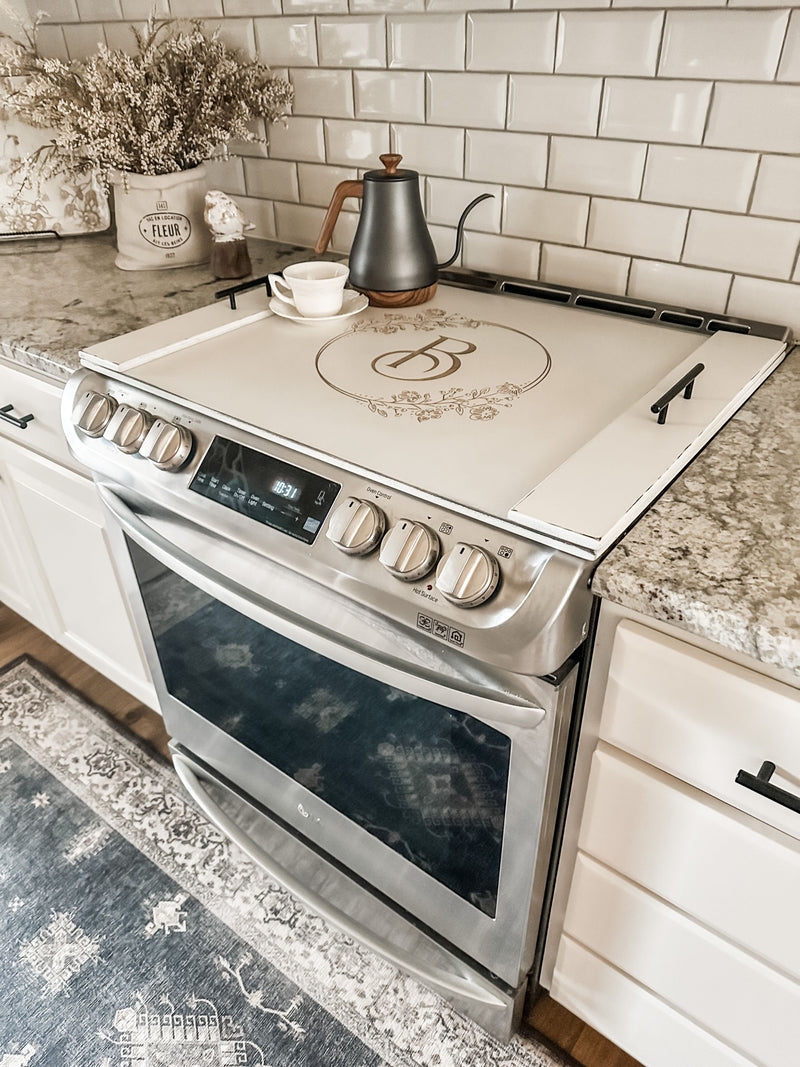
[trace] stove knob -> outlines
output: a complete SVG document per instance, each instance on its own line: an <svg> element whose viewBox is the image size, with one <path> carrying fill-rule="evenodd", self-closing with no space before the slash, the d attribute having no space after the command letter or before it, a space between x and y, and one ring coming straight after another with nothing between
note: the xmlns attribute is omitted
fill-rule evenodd
<svg viewBox="0 0 800 1067"><path fill-rule="evenodd" d="M384 513L372 503L349 496L335 511L331 517L327 532L327 536L337 548L349 555L366 555L378 545L386 529L386 521Z"/></svg>
<svg viewBox="0 0 800 1067"><path fill-rule="evenodd" d="M131 454L138 451L148 432L151 424L151 419L144 412L126 405L119 405L109 421L103 434L104 438L112 442L124 453Z"/></svg>
<svg viewBox="0 0 800 1067"><path fill-rule="evenodd" d="M486 601L494 592L498 585L500 574L499 566L495 558L482 549L465 543L457 543L442 559L437 568L435 583L437 589L448 600L462 607L474 607Z"/></svg>
<svg viewBox="0 0 800 1067"><path fill-rule="evenodd" d="M150 428L139 450L141 456L152 461L158 469L168 471L177 471L186 463L192 451L193 441L191 434L185 428L162 419L157 419Z"/></svg>
<svg viewBox="0 0 800 1067"><path fill-rule="evenodd" d="M102 435L117 407L116 401L111 397L88 389L79 398L75 405L73 412L74 422L78 429L90 437L98 437Z"/></svg>
<svg viewBox="0 0 800 1067"><path fill-rule="evenodd" d="M406 519L401 519L387 534L382 543L379 558L382 565L394 576L405 581L413 581L426 575L432 568L439 554L439 543L436 534L423 525Z"/></svg>

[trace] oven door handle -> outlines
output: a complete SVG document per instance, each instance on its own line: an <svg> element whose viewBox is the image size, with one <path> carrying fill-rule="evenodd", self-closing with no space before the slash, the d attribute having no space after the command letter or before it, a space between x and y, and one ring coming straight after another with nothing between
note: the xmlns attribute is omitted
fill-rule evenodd
<svg viewBox="0 0 800 1067"><path fill-rule="evenodd" d="M402 951L328 902L300 882L263 849L243 833L236 824L215 802L203 788L196 765L180 752L172 749L171 754L174 767L179 779L194 802L211 822L271 876L294 896L337 928L407 973L443 992L487 1006L505 1007L506 1001L489 981L466 969L462 974L452 973L444 969L422 965L415 957Z"/></svg>
<svg viewBox="0 0 800 1067"><path fill-rule="evenodd" d="M369 656L329 635L329 631L307 629L300 620L285 617L275 606L254 598L248 590L232 582L226 582L218 572L202 565L146 523L110 489L100 483L97 488L103 502L122 529L166 566L213 596L226 602L233 598L240 601L252 611L257 621L266 620L266 625L280 635L373 679L377 664L381 669L379 680L393 687L448 706L453 706L454 696L460 697L458 709L502 730L511 726L526 729L536 729L546 717L546 710L532 703L502 699L459 683L455 678L451 687L423 673L408 670L375 653Z"/></svg>

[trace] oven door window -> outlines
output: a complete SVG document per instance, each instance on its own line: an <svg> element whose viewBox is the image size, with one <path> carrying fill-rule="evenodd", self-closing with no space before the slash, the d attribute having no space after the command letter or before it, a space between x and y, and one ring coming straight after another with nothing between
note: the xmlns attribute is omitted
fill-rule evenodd
<svg viewBox="0 0 800 1067"><path fill-rule="evenodd" d="M464 899L492 917L496 910L511 745L510 738L468 715L393 688L324 657L276 633L217 600L155 561L135 543L127 540L165 681L169 693Z"/></svg>

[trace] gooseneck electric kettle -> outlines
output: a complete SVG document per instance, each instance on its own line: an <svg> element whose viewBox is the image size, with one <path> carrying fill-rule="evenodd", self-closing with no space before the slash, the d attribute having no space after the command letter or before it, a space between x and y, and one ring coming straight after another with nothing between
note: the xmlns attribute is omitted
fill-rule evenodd
<svg viewBox="0 0 800 1067"><path fill-rule="evenodd" d="M415 171L397 169L403 157L392 153L379 156L384 169L367 171L361 181L343 181L335 189L314 250L319 254L325 251L344 200L349 197L362 198L362 207L349 258L350 283L368 296L371 304L384 307L414 306L431 298L436 289L439 270L451 264L459 254L465 220L470 211L481 201L493 195L486 193L473 200L464 210L458 223L455 252L445 263L438 263L433 243L424 218L419 188L419 174Z"/></svg>

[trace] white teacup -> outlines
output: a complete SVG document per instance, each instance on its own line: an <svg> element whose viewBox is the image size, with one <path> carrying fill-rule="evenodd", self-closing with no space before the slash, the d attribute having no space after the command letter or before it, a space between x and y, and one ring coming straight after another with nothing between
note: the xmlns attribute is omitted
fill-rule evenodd
<svg viewBox="0 0 800 1067"><path fill-rule="evenodd" d="M287 266L283 271L283 275L269 274L268 278L273 293L287 303L295 307L299 314L305 317L326 317L338 314L342 307L344 286L350 270L345 264L325 261L306 261Z"/></svg>

